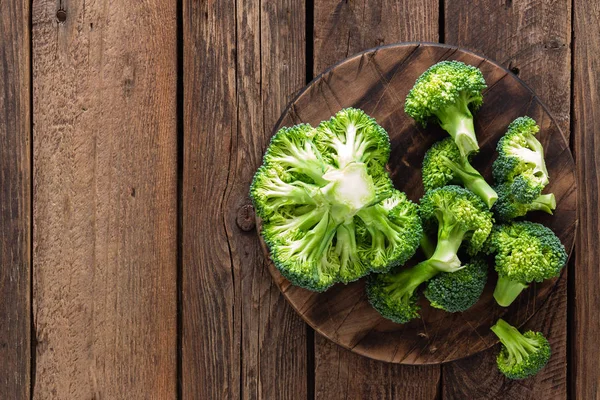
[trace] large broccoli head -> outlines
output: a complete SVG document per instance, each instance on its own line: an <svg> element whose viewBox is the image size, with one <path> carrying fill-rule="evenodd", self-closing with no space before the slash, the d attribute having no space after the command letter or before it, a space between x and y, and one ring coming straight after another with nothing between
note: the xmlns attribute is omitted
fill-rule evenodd
<svg viewBox="0 0 600 400"><path fill-rule="evenodd" d="M501 349L497 357L497 365L499 370L508 378L518 380L528 378L537 374L549 361L551 354L551 348L549 343L542 333L538 332L528 331L522 334L515 328L500 318L498 321L491 329L498 337L502 345Z"/></svg>
<svg viewBox="0 0 600 400"><path fill-rule="evenodd" d="M437 244L431 259L439 263L438 268L447 272L452 272L460 268L461 263L456 253L464 242L468 253L473 256L481 249L492 228L493 222L492 214L482 200L472 192L458 186L450 185L428 191L421 200L419 208L424 227L429 232L437 231Z"/></svg>
<svg viewBox="0 0 600 400"><path fill-rule="evenodd" d="M538 197L549 182L549 177L544 158L544 151L542 146L535 136L540 130L534 119L527 117L519 117L510 124L506 133L498 142L497 149L499 156L493 164L493 175L497 184L504 183L510 184L510 191L517 201L523 203L529 203Z"/></svg>
<svg viewBox="0 0 600 400"><path fill-rule="evenodd" d="M478 68L456 61L442 61L432 66L420 76L406 98L405 107L405 112L425 126L429 120L434 120L454 138L462 156L466 157L470 153L478 151L479 147L474 130L472 112L478 109L483 102L482 92L486 87L485 79Z"/></svg>
<svg viewBox="0 0 600 400"><path fill-rule="evenodd" d="M447 138L434 144L426 153L423 162L422 173L424 186L426 191L451 184L461 184L476 194L491 208L498 197L496 193L485 180L481 175L470 163L468 157L462 157L458 148L452 138Z"/></svg>
<svg viewBox="0 0 600 400"><path fill-rule="evenodd" d="M422 231L416 205L409 201L403 193L396 191L385 169L390 150L389 138L384 130L362 111L346 108L316 128L305 124L282 129L273 137L264 157L264 162L255 175L250 192L256 210L263 222L262 234L270 250L273 261L282 274L296 285L316 291L325 290L335 283L353 281L372 271L382 272L402 263L412 256L418 246Z"/></svg>
<svg viewBox="0 0 600 400"><path fill-rule="evenodd" d="M498 195L498 199L493 208L494 213L499 221L506 222L515 218L526 215L529 211L542 211L552 215L556 206L556 202L554 194L542 194L530 201L520 202L513 192L513 186L509 183L502 183L495 188Z"/></svg>
<svg viewBox="0 0 600 400"><path fill-rule="evenodd" d="M484 289L487 279L488 266L484 259L480 257L476 257L458 271L449 273L440 273L429 281L424 292L425 297L429 300L431 306L450 312L462 312L473 306L479 299Z"/></svg>
<svg viewBox="0 0 600 400"><path fill-rule="evenodd" d="M548 228L538 223L525 221L494 226L486 245L488 253L495 253L495 268L498 273L499 278L493 295L500 306L508 307L530 282L538 282L558 276L567 261L568 256L559 238Z"/></svg>

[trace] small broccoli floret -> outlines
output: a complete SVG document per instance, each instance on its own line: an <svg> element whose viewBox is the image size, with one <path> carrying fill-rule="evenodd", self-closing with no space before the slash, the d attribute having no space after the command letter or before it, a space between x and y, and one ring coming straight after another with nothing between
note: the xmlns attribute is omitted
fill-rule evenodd
<svg viewBox="0 0 600 400"><path fill-rule="evenodd" d="M399 270L384 274L373 274L368 277L366 289L369 301L374 308L384 317L398 323L405 323L419 316L418 294L417 289L423 283L434 277L440 271L429 263L429 261L424 261L411 268Z"/></svg>
<svg viewBox="0 0 600 400"><path fill-rule="evenodd" d="M435 250L431 257L432 261L438 263L438 267L444 272L453 272L461 268L461 263L457 255L458 250L464 242L470 255L475 255L482 247L492 229L493 221L492 214L480 198L470 191L458 186L451 185L428 191L421 200L420 213L425 229L429 232L437 231L437 242Z"/></svg>
<svg viewBox="0 0 600 400"><path fill-rule="evenodd" d="M476 257L463 268L458 271L451 273L441 273L430 280L424 293L425 297L429 300L432 306L449 312L462 312L473 306L479 299L484 289L487 279L487 263L481 257Z"/></svg>
<svg viewBox="0 0 600 400"><path fill-rule="evenodd" d="M497 184L506 183L510 184L510 192L519 203L530 203L540 195L543 189L549 182L549 177L544 158L544 151L542 146L535 136L540 129L531 117L519 117L510 124L507 131L498 143L497 148L499 156L493 164L493 175Z"/></svg>
<svg viewBox="0 0 600 400"><path fill-rule="evenodd" d="M470 163L468 157L462 157L458 148L451 138L447 138L434 144L427 152L424 158L422 171L423 179L423 183L426 191L450 184L461 184L479 196L490 209L498 197L498 196L477 170Z"/></svg>
<svg viewBox="0 0 600 400"><path fill-rule="evenodd" d="M567 260L568 256L560 240L549 228L537 223L524 221L494 226L486 245L488 253L495 253L495 268L498 273L499 278L494 292L494 296L498 304L507 308L531 282L541 282L559 275Z"/></svg>
<svg viewBox="0 0 600 400"><path fill-rule="evenodd" d="M433 120L439 123L454 139L463 157L479 150L477 139L474 129L472 112L476 111L484 101L482 91L487 87L483 75L478 68L456 61L442 61L432 66L420 76L406 98L405 107L405 112L421 124L426 125L428 121Z"/></svg>
<svg viewBox="0 0 600 400"><path fill-rule="evenodd" d="M552 215L556 206L556 202L554 194L542 194L530 201L524 202L520 202L512 192L512 185L508 183L503 183L496 187L496 191L498 194L498 199L493 208L495 214L499 221L505 222L518 217L526 215L529 211L542 211Z"/></svg>
<svg viewBox="0 0 600 400"><path fill-rule="evenodd" d="M517 329L500 318L498 321L491 329L499 339L502 345L501 349L497 357L497 364L498 368L507 378L517 380L528 378L537 374L549 361L551 354L551 348L549 343L542 333L538 332L528 331L522 334Z"/></svg>
<svg viewBox="0 0 600 400"><path fill-rule="evenodd" d="M255 175L250 191L255 208L263 223L262 234L269 248L274 263L283 275L294 284L314 291L323 291L337 282L350 283L372 271L387 272L392 267L403 263L414 254L421 238L422 230L416 205L409 201L404 194L395 190L385 167L390 151L389 139L385 131L363 112L355 109L345 109L315 129L306 124L280 129L272 139L261 166Z"/></svg>

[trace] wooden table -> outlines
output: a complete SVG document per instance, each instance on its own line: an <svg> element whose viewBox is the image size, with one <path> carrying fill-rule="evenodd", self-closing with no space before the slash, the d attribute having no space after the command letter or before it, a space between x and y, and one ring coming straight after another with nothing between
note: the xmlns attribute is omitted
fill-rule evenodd
<svg viewBox="0 0 600 400"><path fill-rule="evenodd" d="M600 342L599 193L600 142L595 131L599 129L600 83L595 81L600 67L600 0L475 1L467 0L361 0L165 1L5 0L0 13L0 399L492 399L600 399ZM567 276L547 304L526 326L546 332L554 349L550 364L535 378L521 382L505 380L494 368L495 348L467 359L439 366L412 367L372 361L344 350L311 331L286 303L269 275L258 241L247 188L283 107L313 76L339 60L370 47L401 41L437 41L466 47L502 63L528 83L547 104L568 137L578 167L579 235Z"/></svg>

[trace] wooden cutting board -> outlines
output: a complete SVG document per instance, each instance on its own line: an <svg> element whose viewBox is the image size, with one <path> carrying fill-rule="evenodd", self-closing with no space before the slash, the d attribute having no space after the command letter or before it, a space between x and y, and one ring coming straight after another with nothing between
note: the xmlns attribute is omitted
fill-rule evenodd
<svg viewBox="0 0 600 400"><path fill-rule="evenodd" d="M484 93L484 104L475 116L475 126L481 149L473 164L491 184L491 164L496 157L495 146L510 122L520 116L528 115L536 120L541 129L537 137L544 146L550 182L544 192L556 194L557 207L554 216L541 213L531 213L526 218L547 225L558 235L568 252L572 251L577 220L575 165L566 140L552 116L534 93L518 78L500 65L468 51L451 46L423 43L408 43L375 48L341 62L319 76L304 89L288 107L273 130L301 123L309 123L314 126L346 107L360 108L379 122L390 135L392 149L389 166L395 186L416 203L423 194L420 169L425 152L435 142L448 135L433 124L424 129L403 112L405 98L418 76L435 63L442 60L458 60L480 68L489 86ZM500 316L516 326L521 326L538 311L554 288L557 279L531 285L508 309L497 306L492 296L496 275L490 257L490 275L485 291L478 303L464 313L448 313L432 308L422 299L421 318L402 325L383 319L367 302L363 280L347 285L339 284L323 293L316 293L291 285L269 261L269 268L274 280L287 300L305 321L319 333L351 351L377 360L406 364L433 364L452 361L469 356L489 348L498 341L489 329ZM424 258L418 252L414 260Z"/></svg>

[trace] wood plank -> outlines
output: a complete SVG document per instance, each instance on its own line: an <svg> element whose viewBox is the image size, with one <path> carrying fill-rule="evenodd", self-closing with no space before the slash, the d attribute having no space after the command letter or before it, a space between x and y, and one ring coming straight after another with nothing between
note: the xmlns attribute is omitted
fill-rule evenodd
<svg viewBox="0 0 600 400"><path fill-rule="evenodd" d="M597 137L600 127L600 114L598 110L600 99L600 83L597 78L597 72L600 65L600 38L589 31L595 29L600 16L600 1L574 2L574 80L574 113L573 122L574 150L578 168L579 188L579 231L576 252L576 264L571 273L574 280L572 298L574 303L570 335L572 356L571 365L571 399L600 399L600 389L598 385L600 378L600 353L598 349L598 339L600 335L600 323L598 315L600 304L597 288L600 281L600 273L598 266L600 251L598 240L600 236L599 188L600 180L597 172L600 166L600 142Z"/></svg>
<svg viewBox="0 0 600 400"><path fill-rule="evenodd" d="M4 3L0 17L0 361L0 397L8 399L28 399L30 390L30 255L30 203L31 199L30 184L31 175L30 164L30 94L29 23L30 1L12 1Z"/></svg>
<svg viewBox="0 0 600 400"><path fill-rule="evenodd" d="M270 277L258 240L248 190L253 174L260 164L274 124L293 95L305 82L305 0L247 1L241 0L198 5L190 1L184 2L184 134L183 207L183 294L182 393L184 398L294 399L307 397L306 326L285 301ZM206 107L207 104L218 104L219 108Z"/></svg>
<svg viewBox="0 0 600 400"><path fill-rule="evenodd" d="M438 25L439 4L437 0L404 0L400 1L380 0L339 1L333 0L315 1L314 16L314 74L320 73L326 68L356 53L375 46L402 41L437 41L439 36ZM357 398L375 398L382 399L405 398L434 399L437 394L440 370L440 366L422 367L414 367L390 364L370 360L339 347L316 334L315 345L315 399ZM346 371L344 375L334 375L336 371ZM374 394L369 397L361 394Z"/></svg>
<svg viewBox="0 0 600 400"><path fill-rule="evenodd" d="M445 42L471 49L495 60L514 72L529 85L549 108L568 140L570 116L570 84L571 64L570 55L571 33L571 3L566 0L545 0L533 2L519 2L507 1L502 4L493 1L473 2L463 0L446 2L445 15ZM567 318L565 272L561 282L544 307L524 328L546 332L553 348L553 356L549 365L537 375L524 383L505 379L494 366L498 346L477 356L443 366L444 384L444 398L493 398L495 394L517 399L550 398L555 399L566 398L567 384L566 374L567 352L566 322Z"/></svg>
<svg viewBox="0 0 600 400"><path fill-rule="evenodd" d="M73 0L42 0L33 2L34 188L33 304L36 341L35 385L33 395L34 399L98 399L121 398L125 392L130 399L171 399L176 398L177 220L176 43L176 6L174 2L152 0L141 3Z"/></svg>

